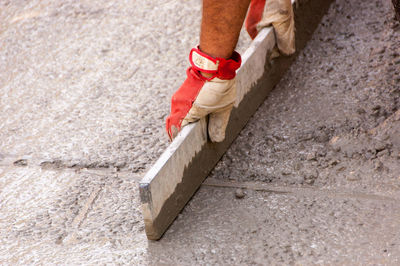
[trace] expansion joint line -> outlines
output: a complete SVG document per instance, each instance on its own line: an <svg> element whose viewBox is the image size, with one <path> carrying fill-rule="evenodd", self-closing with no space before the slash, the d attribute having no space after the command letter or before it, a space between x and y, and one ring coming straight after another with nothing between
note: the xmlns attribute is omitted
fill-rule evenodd
<svg viewBox="0 0 400 266"><path fill-rule="evenodd" d="M207 187L232 188L240 188L254 191L265 192L275 194L288 194L296 196L309 197L321 197L340 198L344 199L349 198L369 200L380 201L385 201L389 202L398 201L398 198L391 197L368 193L363 192L345 191L336 190L330 189L325 189L317 188L310 186L305 187L283 186L276 186L263 183L259 182L249 182L227 181L220 180L211 178L205 180L202 186Z"/></svg>

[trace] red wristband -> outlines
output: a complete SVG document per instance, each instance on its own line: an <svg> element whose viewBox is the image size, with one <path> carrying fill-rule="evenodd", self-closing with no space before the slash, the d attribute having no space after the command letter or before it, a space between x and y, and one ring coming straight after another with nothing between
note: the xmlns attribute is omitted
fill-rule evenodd
<svg viewBox="0 0 400 266"><path fill-rule="evenodd" d="M213 74L213 76L207 80L210 80L216 77L220 79L226 80L233 79L236 74L236 70L240 67L241 63L241 58L240 54L234 51L230 59L220 58L219 57L215 58L208 55L204 53L198 47L192 49L189 56L189 60L192 67L194 69L201 72Z"/></svg>

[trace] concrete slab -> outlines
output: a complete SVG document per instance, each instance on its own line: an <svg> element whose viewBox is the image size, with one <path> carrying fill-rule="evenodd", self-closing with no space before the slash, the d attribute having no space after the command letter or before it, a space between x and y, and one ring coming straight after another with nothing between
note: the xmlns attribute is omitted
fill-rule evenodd
<svg viewBox="0 0 400 266"><path fill-rule="evenodd" d="M213 143L207 142L207 122L203 120L184 129L167 149L140 183L140 190L147 237L153 240L159 239L200 185L239 133L248 120L289 67L295 56L269 59L275 44L274 34L272 28L265 28L257 37L243 55L243 64L238 71L237 80L238 97L236 103L237 107L233 109L227 129L226 139L221 143ZM293 2L294 6L296 27L296 47L299 52L305 45L322 16L329 6L330 0L323 3L316 1Z"/></svg>
<svg viewBox="0 0 400 266"><path fill-rule="evenodd" d="M0 171L0 244L0 259L2 263L13 265L40 264L96 264L119 263L128 264L133 261L139 264L145 264L147 243L140 211L139 196L132 188L137 186L137 181L131 179L130 175L126 173L111 173L88 171L45 170L33 167L11 167L7 169L3 167Z"/></svg>
<svg viewBox="0 0 400 266"><path fill-rule="evenodd" d="M382 200L342 196L334 196L296 192L282 193L247 190L245 198L237 200L233 188L217 188L204 185L159 242L149 242L149 257L151 265L169 264L190 265L196 264L231 265L274 265L278 264L291 265L312 265L316 264L345 265L367 265L380 264L395 265L400 262L400 246L398 228L400 221L400 209L397 203L398 199L386 199ZM175 256L171 257L172 252Z"/></svg>
<svg viewBox="0 0 400 266"><path fill-rule="evenodd" d="M400 251L397 231L399 216L398 202L399 196L398 130L399 86L396 82L399 29L398 23L394 23L389 1L344 1L338 0L332 7L305 50L233 144L211 176L188 204L160 241L150 242L149 247L153 265L178 263L182 265L197 264L273 265L277 264L311 265L315 264L350 265L398 265ZM236 188L245 188L245 198L240 200L235 197ZM176 251L176 257L155 257L160 254L169 254Z"/></svg>
<svg viewBox="0 0 400 266"><path fill-rule="evenodd" d="M392 148L382 150L360 167L358 157L342 159L336 166L333 160L331 175L320 174L313 184L294 172L296 165L292 158L304 158L302 170L311 177L308 171L331 162L331 155L322 157L324 131L304 121L322 116L328 124L331 117L349 119L348 127L356 126L356 120L377 129L391 116L398 98L397 75L399 24L392 21L393 14L388 1L337 0L305 51L267 100L263 107L239 138L241 145L235 144L213 176L225 185L230 181L248 185L244 199L240 201L235 198L236 187L203 187L166 234L159 242L147 241L139 210L138 182L144 171L142 161L151 165L157 158L147 158L147 152L156 154L153 143L164 136L162 119L151 121L160 125L160 134L136 129L142 117L118 124L119 115L106 116L109 110L118 110L125 115L131 108L128 101L109 96L113 90L107 90L103 100L111 99L106 105L95 98L74 98L74 93L89 95L77 73L77 87L72 87L60 79L60 83L45 77L54 69L62 73L61 64L76 70L87 65L85 60L95 54L99 43L110 41L113 55L101 65L93 64L105 81L121 72L103 70L108 60L124 61L118 50L120 31L118 19L127 29L120 47L136 47L148 55L140 63L151 62L159 67L165 62L158 52L148 52L146 48L178 46L180 51L168 51L177 56L176 71L168 69L168 78L156 71L149 82L138 84L134 75L125 88L116 89L116 93L133 93L128 98L133 101L142 92L164 90L148 86L158 77L169 83L187 67L185 51L190 49L197 25L186 12L197 14L200 1L188 1L188 7L173 1L145 1L134 11L136 1L125 2L93 1L33 1L0 1L0 24L10 20L15 22L0 27L0 93L0 228L0 261L4 264L73 264L86 265L109 264L172 264L184 265L238 262L243 264L287 261L302 264L398 264L398 211L390 199L398 199L395 167L399 165ZM64 33L74 40L68 43L85 51L81 65L67 64L73 55L58 37ZM297 120L299 147L304 146L299 152L284 132L292 125L284 117ZM343 131L330 136L355 143L366 135L347 131L345 126ZM144 30L157 29L153 39L136 29L145 16L151 18ZM271 155L285 159L274 171L278 175L270 175ZM327 109L344 102L333 117L320 112L322 103ZM141 46L140 37L133 45L127 46L131 30L143 37L145 45ZM53 93L56 84L67 84L58 99ZM302 119L294 115L303 111L302 106L314 111ZM55 15L35 17L34 7ZM152 145L144 149L138 140L142 134ZM181 31L173 31L182 20L191 23ZM77 99L76 109L66 108L62 103L71 103L70 99ZM45 57L54 55L53 45L61 48L55 61ZM170 103L156 100L166 115ZM166 31L176 39L183 38L185 43L168 41ZM271 193L276 187L298 193ZM361 171L362 175L348 178L347 173ZM3 63L14 58L19 59L5 68ZM107 127L117 132L107 139ZM56 120L46 119L54 113L61 114ZM170 95L176 87L168 85L165 89ZM372 163L378 160L384 163L375 169ZM117 167L119 159L126 163L126 167ZM286 169L293 169L290 175L282 175ZM325 57L336 64L328 67ZM96 14L99 7L105 8L104 13ZM371 102L379 103L380 109L371 106ZM316 160L307 154L316 151ZM339 167L344 164L348 165L348 172ZM352 195L348 198L333 197L337 195ZM111 120L95 121L96 114L99 118ZM357 66L357 71L352 71L351 64ZM177 21L169 21L170 13ZM127 48L123 54L131 58ZM41 58L48 67L38 63ZM96 130L92 135L84 130ZM24 98L23 89L30 93ZM175 81L179 85L184 76ZM57 106L67 111L58 112ZM154 40L163 40L163 46ZM85 112L87 108L98 113ZM152 13L153 8L161 18ZM107 141L94 140L104 137Z"/></svg>
<svg viewBox="0 0 400 266"><path fill-rule="evenodd" d="M163 0L119 2L111 2L103 0L90 1L84 0L78 2L71 0L61 2L33 0L28 2L20 1L1 1L0 6L0 96L0 154L18 159L27 158L28 162L36 165L42 162L67 167L105 168L110 167L127 168L141 175L159 156L169 143L164 128L165 118L169 112L170 99L172 94L183 82L188 64L188 54L191 48L198 44L198 35L201 17L201 0L178 2ZM242 53L248 46L249 38L243 33L238 48Z"/></svg>
<svg viewBox="0 0 400 266"><path fill-rule="evenodd" d="M275 89L269 96L235 141L211 174L212 178L244 182L253 181L269 183L279 186L292 185L307 186L344 191L355 191L383 195L398 195L400 190L399 145L399 100L400 84L397 80L399 67L400 52L398 44L400 40L398 25L394 20L390 1L336 1L328 14L324 18L307 46Z"/></svg>

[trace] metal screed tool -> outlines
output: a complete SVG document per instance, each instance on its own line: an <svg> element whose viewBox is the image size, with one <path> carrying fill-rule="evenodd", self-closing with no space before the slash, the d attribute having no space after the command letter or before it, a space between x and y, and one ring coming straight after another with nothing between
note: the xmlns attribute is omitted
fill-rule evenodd
<svg viewBox="0 0 400 266"><path fill-rule="evenodd" d="M296 54L289 57L270 58L275 46L275 37L273 28L269 27L260 31L242 57L242 66L237 72L237 87L238 95L235 107L232 112L228 126L225 140L220 143L212 143L208 141L207 132L207 121L204 119L198 122L185 126L182 130L141 181L139 185L145 228L148 239L157 240L161 237L184 207L225 152L257 109L290 66L298 53L306 44L323 15L327 10L332 0L292 0L295 14L296 32Z"/></svg>

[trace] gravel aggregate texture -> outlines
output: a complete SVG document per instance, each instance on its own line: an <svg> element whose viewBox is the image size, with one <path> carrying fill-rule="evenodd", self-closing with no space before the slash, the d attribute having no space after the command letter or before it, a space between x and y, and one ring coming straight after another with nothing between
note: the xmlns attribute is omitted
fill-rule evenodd
<svg viewBox="0 0 400 266"><path fill-rule="evenodd" d="M400 23L395 20L390 0L381 1L339 0L334 3L304 50L234 143L210 176L160 241L147 241L141 216L137 185L147 168L153 164L168 143L164 130L164 120L168 113L170 95L184 81L188 50L198 42L201 1L79 1L0 1L0 263L6 265L51 264L216 265L326 264L337 265L400 265L400 210L398 204L400 197ZM242 53L249 43L248 37L243 33L238 49Z"/></svg>
<svg viewBox="0 0 400 266"><path fill-rule="evenodd" d="M321 188L340 187L344 189L364 191L383 194L400 192L399 144L400 138L400 75L400 26L393 18L393 13L389 3L380 1L337 1L325 17L311 40L286 75L253 117L218 165L211 176L218 179L244 181L259 181L281 185L310 185Z"/></svg>
<svg viewBox="0 0 400 266"><path fill-rule="evenodd" d="M149 255L151 265L168 265L172 264L187 265L195 264L228 265L383 265L397 265L400 259L399 236L398 230L400 210L396 200L372 200L363 198L315 196L309 194L301 195L294 193L278 193L250 190L244 199L235 199L230 188L217 188L204 186L200 190L167 232L162 241L149 243ZM167 254L178 254L172 257Z"/></svg>

